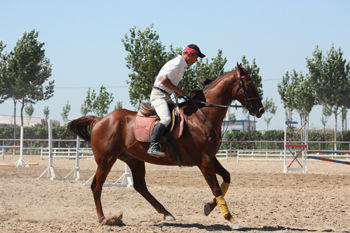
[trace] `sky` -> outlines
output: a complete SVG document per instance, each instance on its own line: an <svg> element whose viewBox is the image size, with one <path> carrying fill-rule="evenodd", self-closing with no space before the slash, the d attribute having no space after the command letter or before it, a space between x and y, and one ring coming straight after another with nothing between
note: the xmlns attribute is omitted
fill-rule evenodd
<svg viewBox="0 0 350 233"><path fill-rule="evenodd" d="M272 98L278 108L270 123L269 129L284 129L285 111L278 92L277 84L281 82L287 71L295 70L304 74L308 73L305 57L311 57L316 45L326 54L333 42L336 49L340 47L346 60L350 62L350 0L282 0L249 0L245 1L227 0L155 1L125 0L121 1L63 0L23 0L0 0L0 13L2 20L0 27L0 39L8 46L4 49L10 53L23 32L35 29L39 34L38 40L44 43L45 54L52 64L52 75L48 80L55 80L54 96L48 100L39 102L34 105L33 117L44 117L43 108L48 105L50 112L50 119L62 121L61 113L68 100L71 107L69 118L81 116L80 109L87 95L88 87L93 88L98 94L100 86L104 85L109 93L113 93L114 99L109 110L113 111L117 101L121 101L125 109L135 110L129 101L128 74L132 72L125 66L127 53L121 40L133 26L142 31L153 24L153 30L159 34L159 40L169 51L169 44L184 48L187 44L196 43L209 60L216 57L219 49L223 50L223 57L227 58L225 70L232 70L244 55L251 65L254 58L262 76L264 98ZM309 128L320 129L324 128L321 122L322 106L315 106L310 113ZM0 115L13 115L14 110L13 99L0 104ZM267 126L263 118L257 119L257 130L266 130ZM237 118L247 118L240 109L231 109L229 113L235 113ZM327 121L327 128L334 129L334 114ZM295 112L292 119L300 122L299 116ZM17 115L20 115L20 106L17 105ZM350 112L346 119L350 126ZM338 117L338 130L340 127L340 117Z"/></svg>

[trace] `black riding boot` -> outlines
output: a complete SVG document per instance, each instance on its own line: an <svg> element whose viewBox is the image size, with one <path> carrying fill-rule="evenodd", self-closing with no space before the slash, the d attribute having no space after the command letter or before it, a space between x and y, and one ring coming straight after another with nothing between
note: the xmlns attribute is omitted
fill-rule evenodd
<svg viewBox="0 0 350 233"><path fill-rule="evenodd" d="M158 158L160 157L164 157L165 155L165 153L161 151L160 141L163 135L166 128L162 123L158 123L154 128L152 132L150 146L148 150L148 154L150 154L150 155Z"/></svg>

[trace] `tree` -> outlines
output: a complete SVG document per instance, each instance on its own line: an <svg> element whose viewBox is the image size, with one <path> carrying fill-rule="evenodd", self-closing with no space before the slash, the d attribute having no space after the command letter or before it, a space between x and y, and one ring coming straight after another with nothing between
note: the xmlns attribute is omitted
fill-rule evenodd
<svg viewBox="0 0 350 233"><path fill-rule="evenodd" d="M235 113L231 113L230 115L229 113L229 121L235 122L236 121L236 117Z"/></svg>
<svg viewBox="0 0 350 233"><path fill-rule="evenodd" d="M311 82L310 79L309 75L306 75L306 79L301 72L298 78L297 79L297 83L295 87L294 105L295 107L303 118L302 120L305 122L309 122L309 114L316 103L315 99L315 95L310 82Z"/></svg>
<svg viewBox="0 0 350 233"><path fill-rule="evenodd" d="M350 81L350 63L346 64L346 59L343 59L343 53L340 46L338 50L334 50L334 45L333 43L330 50L325 57L317 44L313 54L313 58L306 57L307 65L309 71L312 87L315 91L317 103L327 107L335 115L335 120L334 141L337 141L337 117L340 112L342 106L345 106L349 104ZM335 145L335 151L336 149L336 143Z"/></svg>
<svg viewBox="0 0 350 233"><path fill-rule="evenodd" d="M2 99L4 100L12 98L14 103L14 119L16 118L16 106L18 101L22 102L21 111L21 125L23 125L23 116L24 106L28 103L35 103L42 100L47 100L53 96L54 81L51 81L46 84L47 79L51 76L52 65L46 57L45 59L45 50L43 49L44 43L40 43L38 40L38 33L33 30L30 33L24 32L23 37L18 39L13 51L12 51L4 57L5 65L3 64L1 69L2 83L4 83L4 90L2 94ZM16 122L14 121L14 138L16 138Z"/></svg>
<svg viewBox="0 0 350 233"><path fill-rule="evenodd" d="M322 109L322 115L321 122L324 128L324 132L325 134L325 130L326 124L328 120L332 113L327 107L323 106Z"/></svg>
<svg viewBox="0 0 350 233"><path fill-rule="evenodd" d="M127 66L132 72L129 76L130 81L126 81L130 85L129 90L130 103L135 107L141 104L142 101L148 99L156 77L159 71L166 61L165 57L164 47L160 41L158 41L159 37L156 31L152 31L153 23L151 26L146 28L143 32L140 30L136 31L136 27L129 29L130 37L126 33L122 41L128 54L125 59L127 62Z"/></svg>
<svg viewBox="0 0 350 233"><path fill-rule="evenodd" d="M272 114L273 115L276 113L277 109L277 107L273 101L273 100L271 97L269 100L268 96L263 102L264 110L265 110L264 121L266 122L267 126L267 130L268 130L270 122L272 118ZM271 117L270 115L271 113Z"/></svg>
<svg viewBox="0 0 350 233"><path fill-rule="evenodd" d="M341 110L341 114L342 126L342 132L347 130L347 123L346 118L348 110L347 109L344 105ZM349 99L350 101L350 98Z"/></svg>
<svg viewBox="0 0 350 233"><path fill-rule="evenodd" d="M28 116L29 117L28 124L29 126L29 122L32 116L34 111L34 108L31 102L30 104L26 106L24 110L25 110L25 112Z"/></svg>
<svg viewBox="0 0 350 233"><path fill-rule="evenodd" d="M88 112L92 112L98 116L101 117L106 114L108 113L108 111L110 103L112 103L114 98L112 93L108 93L106 90L106 87L102 86L101 85L99 95L97 96L94 89L93 88L92 93L89 87L88 91L87 96L81 108L81 113L86 115Z"/></svg>
<svg viewBox="0 0 350 233"><path fill-rule="evenodd" d="M49 118L49 115L50 111L48 106L45 106L43 111L45 118L46 122Z"/></svg>
<svg viewBox="0 0 350 233"><path fill-rule="evenodd" d="M117 101L117 104L114 109L115 110L124 108L123 107L122 101Z"/></svg>
<svg viewBox="0 0 350 233"><path fill-rule="evenodd" d="M0 104L4 102L5 101L5 97L4 95L6 88L6 79L5 81L6 73L6 54L4 56L2 53L3 49L7 46L6 45L2 43L4 42L0 40Z"/></svg>
<svg viewBox="0 0 350 233"><path fill-rule="evenodd" d="M298 75L294 68L293 71L290 73L287 71L285 76L282 77L282 82L278 84L278 91L281 97L282 102L285 110L286 112L286 119L288 120L292 120L292 113L295 108L295 88L297 84L298 76Z"/></svg>
<svg viewBox="0 0 350 233"><path fill-rule="evenodd" d="M86 104L84 100L84 104L81 105L81 107L80 111L83 116L86 116L88 112L89 113L91 111L87 105Z"/></svg>
<svg viewBox="0 0 350 233"><path fill-rule="evenodd" d="M67 101L67 103L63 108L61 115L64 122L67 122L68 121L68 117L71 107L69 103L69 101Z"/></svg>

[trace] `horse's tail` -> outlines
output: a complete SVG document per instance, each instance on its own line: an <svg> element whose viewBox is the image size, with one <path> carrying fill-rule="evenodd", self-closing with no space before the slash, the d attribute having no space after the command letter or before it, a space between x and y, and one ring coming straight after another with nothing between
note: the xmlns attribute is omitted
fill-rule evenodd
<svg viewBox="0 0 350 233"><path fill-rule="evenodd" d="M68 132L74 133L84 140L90 142L91 140L91 131L93 127L101 118L100 117L89 115L91 116L84 116L77 119L71 121L67 124L67 128Z"/></svg>

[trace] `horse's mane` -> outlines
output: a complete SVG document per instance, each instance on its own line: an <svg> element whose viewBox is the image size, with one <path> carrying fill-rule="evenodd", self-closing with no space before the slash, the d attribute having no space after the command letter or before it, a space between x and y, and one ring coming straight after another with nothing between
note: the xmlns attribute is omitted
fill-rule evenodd
<svg viewBox="0 0 350 233"><path fill-rule="evenodd" d="M191 93L190 97L193 99L195 99L202 94L203 94L204 91L208 89L216 83L218 82L229 73L233 71L228 71L230 72L226 72L220 76L210 82L209 84L205 85L204 86L202 90L193 90Z"/></svg>
<svg viewBox="0 0 350 233"><path fill-rule="evenodd" d="M205 86L204 85L203 91L207 90L208 89L216 83L218 82L229 73L233 71L228 71L230 72L227 72L218 77L209 84Z"/></svg>

